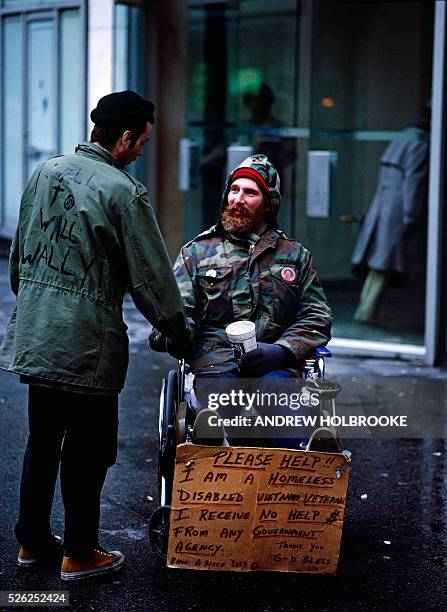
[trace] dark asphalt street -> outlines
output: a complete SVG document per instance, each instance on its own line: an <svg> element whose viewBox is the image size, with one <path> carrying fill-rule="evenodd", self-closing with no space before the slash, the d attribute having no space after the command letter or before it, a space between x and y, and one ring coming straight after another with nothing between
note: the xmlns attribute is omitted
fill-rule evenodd
<svg viewBox="0 0 447 612"><path fill-rule="evenodd" d="M149 516L156 506L156 478L158 395L161 378L174 363L170 358L153 354L146 349L147 326L130 303L126 302L126 314L131 340L131 360L126 386L120 402L120 440L118 462L109 472L103 495L101 540L105 547L119 548L126 554L126 568L121 574L67 585L61 582L57 572L25 571L16 567L17 544L13 532L18 502L18 489L22 455L27 435L26 408L26 389L14 375L0 372L0 423L1 480L0 529L0 590L70 590L71 610L118 611L124 610L147 611L218 611L222 610L268 612L299 610L335 611L374 610L447 610L446 580L447 566L446 494L447 452L445 440L345 440L344 446L353 452L353 461L339 567L337 576L325 576L266 573L239 574L165 569L158 566L148 543L146 531ZM444 373L388 361L363 360L358 367L365 374L388 372L413 372L420 377L445 377ZM12 301L7 284L6 261L0 261L0 325L3 330ZM329 366L332 374L352 372L354 361L335 357ZM63 534L62 502L58 492L53 513L54 533Z"/></svg>

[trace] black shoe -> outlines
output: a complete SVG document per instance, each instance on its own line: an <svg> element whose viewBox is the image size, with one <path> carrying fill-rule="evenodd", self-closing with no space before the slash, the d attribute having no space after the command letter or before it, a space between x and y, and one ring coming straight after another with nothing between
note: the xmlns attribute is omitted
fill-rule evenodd
<svg viewBox="0 0 447 612"><path fill-rule="evenodd" d="M210 417L215 417L220 418L219 413L211 409L205 408L198 413L195 420L192 433L192 440L194 444L214 446L222 446L225 441L225 430L223 425L212 425L208 422Z"/></svg>
<svg viewBox="0 0 447 612"><path fill-rule="evenodd" d="M337 437L334 431L328 428L324 427L320 427L314 431L311 437L310 447L309 450L314 451L320 452L335 453L340 453L340 450Z"/></svg>

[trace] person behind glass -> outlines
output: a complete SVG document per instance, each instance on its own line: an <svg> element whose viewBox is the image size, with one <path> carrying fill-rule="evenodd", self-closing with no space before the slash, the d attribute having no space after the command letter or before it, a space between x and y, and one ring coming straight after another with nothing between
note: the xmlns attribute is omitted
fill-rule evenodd
<svg viewBox="0 0 447 612"><path fill-rule="evenodd" d="M391 142L387 147L381 157L376 192L362 225L352 257L352 270L354 275L365 279L354 316L354 320L363 324L376 323L384 324L374 319L387 284L403 285L411 272L426 267L424 258L426 233L426 219L428 195L428 170L431 117L431 107L427 104L422 110L420 117L416 124L408 127L402 133L402 137Z"/></svg>
<svg viewBox="0 0 447 612"><path fill-rule="evenodd" d="M61 568L61 579L73 580L117 570L123 566L124 556L120 551L107 552L98 545L101 490L109 467L115 463L117 450L118 395L124 384L128 362L128 339L122 317L123 297L128 289L137 307L148 320L166 333L173 345L186 346L190 335L181 299L162 237L145 187L122 169L139 156L153 129L154 105L130 90L104 96L90 115L94 125L90 142L76 146L75 154L51 158L37 166L22 196L18 228L11 247L10 264L11 287L17 298L0 351L0 367L20 375L21 381L29 384L29 436L24 458L20 492L20 512L15 531L21 547L17 561L22 568L62 558L62 541L50 528L50 516L56 478L60 466L62 496L65 510L64 556Z"/></svg>
<svg viewBox="0 0 447 612"><path fill-rule="evenodd" d="M258 153L266 155L281 177L283 178L286 168L293 164L295 157L295 141L280 134L280 130L284 125L283 121L276 117L272 112L272 108L275 102L275 96L271 87L266 83L262 83L253 91L246 92L243 97L243 103L249 112L248 125L253 129L254 145L254 154ZM284 188L282 188L282 195L284 198Z"/></svg>
<svg viewBox="0 0 447 612"><path fill-rule="evenodd" d="M313 354L316 348L327 344L330 338L331 312L308 250L279 230L277 218L281 200L279 174L266 156L258 154L246 159L230 173L224 190L218 223L196 237L182 248L175 263L174 271L193 333L193 344L185 359L199 379L208 378L212 380L213 391L217 391L216 378L260 378L261 391L278 390L282 379L297 377L300 362ZM241 363L237 362L225 330L229 323L248 319L256 324L257 348L243 355ZM150 346L156 350L165 350L164 336L154 330L150 337ZM289 442L288 446L299 447L299 439Z"/></svg>

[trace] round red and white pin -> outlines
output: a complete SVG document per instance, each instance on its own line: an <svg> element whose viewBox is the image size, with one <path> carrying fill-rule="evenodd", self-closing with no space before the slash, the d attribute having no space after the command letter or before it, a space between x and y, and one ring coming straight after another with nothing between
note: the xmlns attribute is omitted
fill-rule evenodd
<svg viewBox="0 0 447 612"><path fill-rule="evenodd" d="M290 267L283 267L281 271L281 278L286 282L291 283L295 281L297 276L297 275L294 269Z"/></svg>

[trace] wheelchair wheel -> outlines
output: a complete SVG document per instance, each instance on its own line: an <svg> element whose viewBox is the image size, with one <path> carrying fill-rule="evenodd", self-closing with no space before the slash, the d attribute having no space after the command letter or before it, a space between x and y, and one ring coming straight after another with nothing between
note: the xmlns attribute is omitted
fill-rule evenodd
<svg viewBox="0 0 447 612"><path fill-rule="evenodd" d="M159 506L153 513L149 521L148 530L149 540L153 550L158 560L165 562L167 558L168 542L169 530L170 510L170 506Z"/></svg>
<svg viewBox="0 0 447 612"><path fill-rule="evenodd" d="M163 380L160 401L159 424L159 443L158 476L159 498L160 506L169 506L171 498L175 463L176 445L176 419L178 404L178 383L177 372L170 371L167 378Z"/></svg>

